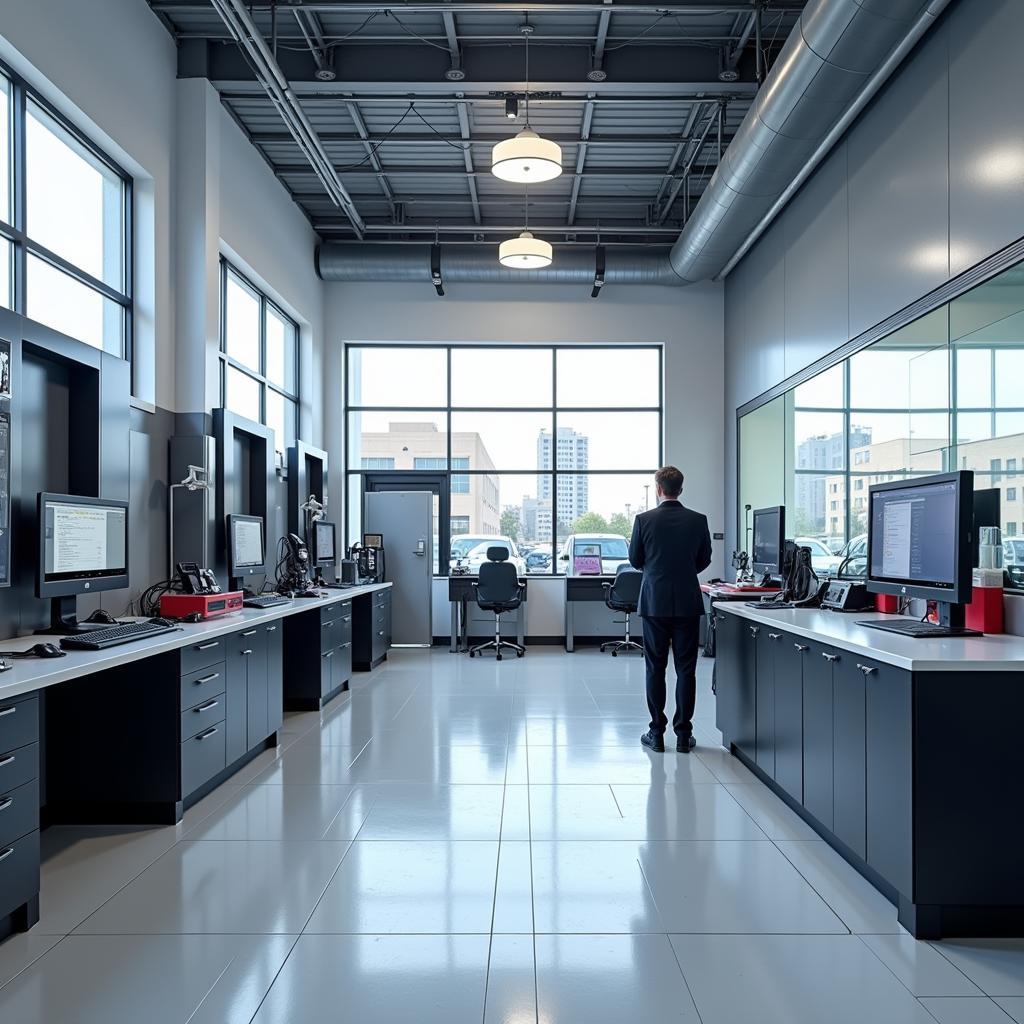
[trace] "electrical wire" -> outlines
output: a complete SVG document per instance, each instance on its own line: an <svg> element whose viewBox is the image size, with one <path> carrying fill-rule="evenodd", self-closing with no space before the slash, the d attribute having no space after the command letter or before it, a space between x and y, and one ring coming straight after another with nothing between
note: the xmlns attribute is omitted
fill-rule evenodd
<svg viewBox="0 0 1024 1024"><path fill-rule="evenodd" d="M384 12L378 11L372 11L357 28L343 36L331 36L329 42L325 41L325 45L317 48L322 54L333 49L360 33L363 29ZM277 48L290 51L301 52L309 52L310 47L305 45L289 45L278 43Z"/></svg>
<svg viewBox="0 0 1024 1024"><path fill-rule="evenodd" d="M444 143L450 147L462 152L469 146L469 142L455 143L445 137L413 106L412 111L421 122Z"/></svg>
<svg viewBox="0 0 1024 1024"><path fill-rule="evenodd" d="M384 144L389 141L391 137L414 110L414 105L411 101L408 107L401 117L388 131L380 141L372 145L365 157L361 160L353 164L334 167L337 172L342 173L362 167L373 159Z"/></svg>
<svg viewBox="0 0 1024 1024"><path fill-rule="evenodd" d="M664 20L668 17L672 16L670 12L663 11L654 22L643 31L632 37L610 47L606 46L604 50L605 53L612 52L630 45L640 39L644 37L652 31Z"/></svg>
<svg viewBox="0 0 1024 1024"><path fill-rule="evenodd" d="M442 44L421 35L420 35L408 27L390 10L385 10L385 15L390 18L406 33L422 42L446 52L450 52L447 44Z"/></svg>

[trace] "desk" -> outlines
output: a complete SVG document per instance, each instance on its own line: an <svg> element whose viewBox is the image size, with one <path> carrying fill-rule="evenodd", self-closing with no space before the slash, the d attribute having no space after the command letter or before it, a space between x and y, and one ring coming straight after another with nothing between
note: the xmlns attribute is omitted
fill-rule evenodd
<svg viewBox="0 0 1024 1024"><path fill-rule="evenodd" d="M448 595L451 611L451 626L450 651L455 654L462 650L468 650L468 606L470 602L475 603L474 585L480 580L478 576L465 574L448 576ZM525 627L525 605L528 595L528 580L520 576L519 581L522 588L522 600L516 612L517 630L517 643L524 645Z"/></svg>
<svg viewBox="0 0 1024 1024"><path fill-rule="evenodd" d="M262 751L276 745L286 703L310 681L307 668L284 655L315 626L314 677L318 705L347 686L350 669L341 656L356 637L333 628L349 607L381 608L389 583L329 591L326 597L296 599L269 609L249 609L154 637L98 651L69 651L64 658L13 661L14 668L0 676L0 797L7 801L0 825L0 937L33 926L39 915L39 831L41 823L124 824L176 824L186 810ZM4 650L24 650L40 640L36 636L3 641ZM376 637L378 656L387 656Z"/></svg>
<svg viewBox="0 0 1024 1024"><path fill-rule="evenodd" d="M714 621L712 614L712 607L715 602L758 601L764 596L780 594L779 588L741 587L722 582L718 583L702 583L701 588L704 610L704 619L702 623L700 641L705 657L715 657L715 644Z"/></svg>
<svg viewBox="0 0 1024 1024"><path fill-rule="evenodd" d="M566 576L565 611L565 651L574 652L574 604L579 601L605 603L605 585L615 582L615 575L589 575L587 576Z"/></svg>
<svg viewBox="0 0 1024 1024"><path fill-rule="evenodd" d="M849 614L799 609L761 609L747 601L714 606L718 639L716 716L726 746L896 906L899 922L918 938L1024 934L1024 874L1019 870L1024 826L1018 807L1021 775L1020 722L1024 716L1024 637L914 639L865 628L859 621L891 618L872 612Z"/></svg>

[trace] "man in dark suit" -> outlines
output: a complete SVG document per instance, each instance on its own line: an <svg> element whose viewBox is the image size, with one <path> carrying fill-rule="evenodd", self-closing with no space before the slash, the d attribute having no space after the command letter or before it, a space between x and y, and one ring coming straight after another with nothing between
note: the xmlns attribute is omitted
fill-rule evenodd
<svg viewBox="0 0 1024 1024"><path fill-rule="evenodd" d="M655 475L658 506L635 517L628 558L633 567L643 571L638 610L643 622L647 699L651 717L649 731L641 737L641 743L657 752L664 752L666 688L666 672L670 646L673 653L676 672L676 709L673 722L678 752L687 753L696 745L691 729L696 697L696 663L698 651L699 621L704 609L697 575L710 565L712 552L707 517L683 506L679 499L683 484L683 474L673 466L662 467Z"/></svg>

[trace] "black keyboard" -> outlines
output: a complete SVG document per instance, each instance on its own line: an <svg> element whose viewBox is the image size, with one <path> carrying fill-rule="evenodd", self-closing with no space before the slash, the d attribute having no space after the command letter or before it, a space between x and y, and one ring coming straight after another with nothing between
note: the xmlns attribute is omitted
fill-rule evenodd
<svg viewBox="0 0 1024 1024"><path fill-rule="evenodd" d="M243 606L249 608L265 609L290 603L290 599L276 594L269 594L243 599Z"/></svg>
<svg viewBox="0 0 1024 1024"><path fill-rule="evenodd" d="M64 637L60 642L60 648L74 650L99 650L175 631L179 628L172 626L163 626L147 622L120 624L119 625Z"/></svg>
<svg viewBox="0 0 1024 1024"><path fill-rule="evenodd" d="M912 620L903 622L886 622L867 620L861 620L857 624L863 626L894 633L913 638L937 638L983 636L979 631L961 627L953 627L940 625L935 623Z"/></svg>

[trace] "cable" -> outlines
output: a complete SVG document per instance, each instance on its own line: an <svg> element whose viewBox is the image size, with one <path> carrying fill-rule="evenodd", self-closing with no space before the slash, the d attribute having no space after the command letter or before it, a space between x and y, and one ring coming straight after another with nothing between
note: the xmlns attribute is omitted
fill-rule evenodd
<svg viewBox="0 0 1024 1024"><path fill-rule="evenodd" d="M390 128L383 138L382 137L378 143L371 145L370 149L366 156L360 161L356 163L339 167L335 167L336 172L342 173L359 168L372 160L380 149L386 143L414 109L414 105L411 101L409 106L398 121Z"/></svg>
<svg viewBox="0 0 1024 1024"><path fill-rule="evenodd" d="M386 10L385 14L393 20L406 33L422 42L442 50L446 52L450 52L448 45L439 43L426 37L420 35L402 23L400 19L390 10Z"/></svg>
<svg viewBox="0 0 1024 1024"><path fill-rule="evenodd" d="M459 143L455 143L443 136L413 105L412 111L421 122L445 144L461 152L465 152L466 148L470 145L468 142Z"/></svg>
<svg viewBox="0 0 1024 1024"><path fill-rule="evenodd" d="M383 12L379 11L372 11L356 29L346 35L330 37L330 42L325 42L325 46L316 48L322 53L333 49L359 33ZM310 46L289 45L278 43L278 49L300 52L309 52Z"/></svg>
<svg viewBox="0 0 1024 1024"><path fill-rule="evenodd" d="M662 22L667 17L672 16L670 12L663 11L653 23L646 29L635 36L625 40L617 45L609 47L605 46L604 53L612 52L630 45L648 34Z"/></svg>

